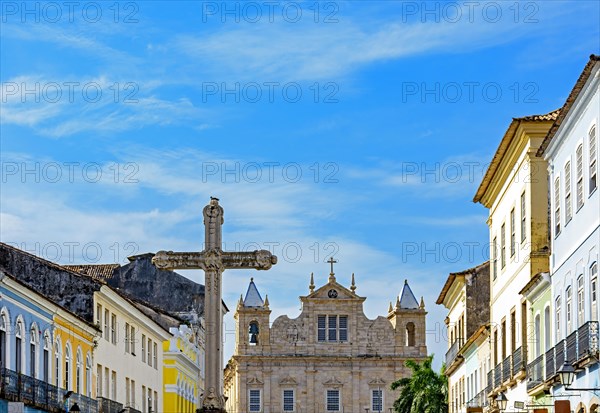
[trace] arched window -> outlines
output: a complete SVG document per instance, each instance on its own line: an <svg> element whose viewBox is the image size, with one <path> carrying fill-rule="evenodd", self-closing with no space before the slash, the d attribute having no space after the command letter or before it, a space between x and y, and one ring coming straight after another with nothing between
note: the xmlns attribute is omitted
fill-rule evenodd
<svg viewBox="0 0 600 413"><path fill-rule="evenodd" d="M86 372L85 376L86 384L85 389L86 387L86 391L85 395L89 397L93 396L92 395L92 364L90 354L89 356L89 352L86 357Z"/></svg>
<svg viewBox="0 0 600 413"><path fill-rule="evenodd" d="M598 321L598 276L597 278L598 270L598 266L596 261L590 266L590 290L591 318L589 318L593 321Z"/></svg>
<svg viewBox="0 0 600 413"><path fill-rule="evenodd" d="M65 348L64 373L64 389L67 390L72 390L71 387L70 377L71 375L71 349L69 344L68 342Z"/></svg>
<svg viewBox="0 0 600 413"><path fill-rule="evenodd" d="M565 334L568 335L572 332L572 290L571 286L568 286L566 290L566 300L565 304L566 308L566 329Z"/></svg>
<svg viewBox="0 0 600 413"><path fill-rule="evenodd" d="M7 343L6 339L7 335L7 329L9 324L7 315L3 311L0 315L0 368L6 367L6 363L7 359L6 357L7 347Z"/></svg>
<svg viewBox="0 0 600 413"><path fill-rule="evenodd" d="M61 366L62 345L59 338L55 342L55 364L54 362L55 370L55 386L60 388Z"/></svg>
<svg viewBox="0 0 600 413"><path fill-rule="evenodd" d="M560 321L561 313L561 298L562 297L558 296L555 301L555 323L556 337L555 342L559 342L562 338L561 333L561 319Z"/></svg>
<svg viewBox="0 0 600 413"><path fill-rule="evenodd" d="M581 143L576 150L576 197L577 209L581 208L584 204L583 189L583 151Z"/></svg>
<svg viewBox="0 0 600 413"><path fill-rule="evenodd" d="M565 201L565 226L571 220L572 216L572 211L571 188L571 163L572 162L568 161L565 166L564 171L564 179L565 193L564 197Z"/></svg>
<svg viewBox="0 0 600 413"><path fill-rule="evenodd" d="M578 287L577 294L577 325L581 327L584 323L585 315L584 290L584 278L582 273L578 279L577 283Z"/></svg>
<svg viewBox="0 0 600 413"><path fill-rule="evenodd" d="M50 381L49 373L50 369L50 361L51 341L49 333L45 331L44 338L43 359L42 374L42 378L44 382L49 383Z"/></svg>
<svg viewBox="0 0 600 413"><path fill-rule="evenodd" d="M37 378L37 353L38 331L36 326L34 322L31 327L30 332L30 374L29 372L30 377Z"/></svg>
<svg viewBox="0 0 600 413"><path fill-rule="evenodd" d="M23 373L23 349L22 342L24 334L23 327L23 323L21 319L17 317L17 321L15 327L15 371L18 373Z"/></svg>
<svg viewBox="0 0 600 413"><path fill-rule="evenodd" d="M561 229L560 220L560 177L556 177L554 184L554 226L555 238L559 234Z"/></svg>
<svg viewBox="0 0 600 413"><path fill-rule="evenodd" d="M535 349L535 357L539 357L541 353L541 321L540 316L538 313L535 317L534 326L534 337L535 343L534 341Z"/></svg>
<svg viewBox="0 0 600 413"><path fill-rule="evenodd" d="M589 192L590 194L596 189L597 185L596 148L596 126L594 125L591 129L589 133Z"/></svg>
<svg viewBox="0 0 600 413"><path fill-rule="evenodd" d="M81 394L82 392L82 370L83 366L81 350L79 347L77 352L76 367L76 373L75 388L76 393Z"/></svg>
<svg viewBox="0 0 600 413"><path fill-rule="evenodd" d="M410 322L406 324L406 346L415 346L415 327L414 323Z"/></svg>
<svg viewBox="0 0 600 413"><path fill-rule="evenodd" d="M257 345L259 342L258 338L259 334L259 326L258 322L254 321L251 321L249 325L249 344L252 345Z"/></svg>
<svg viewBox="0 0 600 413"><path fill-rule="evenodd" d="M551 327L550 312L550 308L551 307L547 306L544 311L544 351L548 352L551 346Z"/></svg>

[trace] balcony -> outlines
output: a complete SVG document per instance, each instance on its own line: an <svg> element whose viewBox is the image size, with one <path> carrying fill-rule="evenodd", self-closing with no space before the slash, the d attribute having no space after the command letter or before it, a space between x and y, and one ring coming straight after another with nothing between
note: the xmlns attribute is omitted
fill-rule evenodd
<svg viewBox="0 0 600 413"><path fill-rule="evenodd" d="M553 348L549 350L548 350L545 355L546 366L545 373L545 380L550 380L556 373L554 354L554 348Z"/></svg>
<svg viewBox="0 0 600 413"><path fill-rule="evenodd" d="M540 355L527 366L527 373L528 379L527 386L527 390L531 390L544 382L543 368L544 364L544 355Z"/></svg>
<svg viewBox="0 0 600 413"><path fill-rule="evenodd" d="M525 353L522 347L518 347L513 353L512 358L512 372L513 376L517 376L521 372L526 370L526 365L525 361L526 357Z"/></svg>
<svg viewBox="0 0 600 413"><path fill-rule="evenodd" d="M464 344L462 339L459 339L453 342L446 354L446 364L448 370L453 364L459 355L459 351L463 344Z"/></svg>
<svg viewBox="0 0 600 413"><path fill-rule="evenodd" d="M494 386L493 379L493 370L489 370L487 374L487 385L485 390L486 394L490 394Z"/></svg>
<svg viewBox="0 0 600 413"><path fill-rule="evenodd" d="M593 363L597 362L599 355L599 321L589 321L581 326L579 329L569 335L566 340L562 340L553 348L548 351L545 356L546 363L545 380L549 380L553 379L559 369L566 363L574 365L578 368L582 368L590 362Z"/></svg>
<svg viewBox="0 0 600 413"><path fill-rule="evenodd" d="M16 372L5 368L0 369L1 378L0 385L0 397L11 401L22 402L26 405L49 412L59 412L64 411L65 399L64 397L67 391L40 380ZM82 412L87 413L98 413L98 406L96 401L87 397L77 394L72 394L69 399L71 404L77 402Z"/></svg>
<svg viewBox="0 0 600 413"><path fill-rule="evenodd" d="M467 403L467 407L472 408L481 408L486 407L488 406L488 402L486 390L484 390L480 392L474 397L469 401Z"/></svg>
<svg viewBox="0 0 600 413"><path fill-rule="evenodd" d="M511 361L512 357L510 355L504 359L502 363L502 378L504 382L509 380L512 378L511 369Z"/></svg>
<svg viewBox="0 0 600 413"><path fill-rule="evenodd" d="M501 386L502 382L502 370L501 372L502 366L503 365L499 364L495 366L494 371L494 388L497 388Z"/></svg>
<svg viewBox="0 0 600 413"><path fill-rule="evenodd" d="M100 397L97 398L100 410L100 413L119 413L123 411L123 406L122 404L106 398Z"/></svg>

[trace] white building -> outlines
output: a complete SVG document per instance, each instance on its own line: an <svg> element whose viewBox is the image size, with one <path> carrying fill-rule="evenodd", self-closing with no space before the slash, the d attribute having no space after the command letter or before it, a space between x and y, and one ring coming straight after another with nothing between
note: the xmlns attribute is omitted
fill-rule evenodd
<svg viewBox="0 0 600 413"><path fill-rule="evenodd" d="M125 297L104 284L100 290L94 293L95 319L102 332L95 353L97 384L96 395L105 399L100 401L106 405L116 402L133 410L158 412L163 400L163 342L169 340L171 335L167 330L147 314L151 309L134 300Z"/></svg>
<svg viewBox="0 0 600 413"><path fill-rule="evenodd" d="M598 171L598 137L600 110L600 57L592 55L566 102L557 120L549 132L538 153L548 161L550 190L551 240L551 257L550 262L553 308L553 347L546 355L545 378L554 396L571 402L571 412L597 412L600 401L600 392L582 391L569 391L559 384L556 373L566 362L576 369L576 377L570 388L600 388L600 365L598 361L598 323L600 312L598 301L598 264L600 244L600 203Z"/></svg>

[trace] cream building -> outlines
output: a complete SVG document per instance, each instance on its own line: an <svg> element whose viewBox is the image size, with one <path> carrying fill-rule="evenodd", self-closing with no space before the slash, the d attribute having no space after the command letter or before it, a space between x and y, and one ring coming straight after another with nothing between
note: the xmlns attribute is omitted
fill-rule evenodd
<svg viewBox="0 0 600 413"><path fill-rule="evenodd" d="M297 412L389 412L397 395L389 389L392 382L409 374L404 364L409 358L420 362L428 356L425 342L426 314L423 299L419 305L406 281L394 305L390 302L388 314L369 320L363 312L364 297L357 295L353 275L351 286L347 288L338 283L332 270L327 283L316 290L312 275L308 295L300 297L302 312L297 318L291 319L284 315L279 317L270 324L270 310L267 297L263 300L252 280L244 299L240 297L234 317L236 321L236 345L234 354L225 369L225 394L227 398L227 411L231 413L261 412L268 413Z"/></svg>
<svg viewBox="0 0 600 413"><path fill-rule="evenodd" d="M519 293L536 274L549 271L548 208L548 182L547 165L543 158L535 154L558 115L559 110L546 114L513 119L500 143L473 200L490 209L488 219L491 263L490 312L493 369L488 377L491 388L490 397L494 400L501 392L508 399L508 410L527 404L528 399L525 366L528 350L528 326L531 322L526 298Z"/></svg>

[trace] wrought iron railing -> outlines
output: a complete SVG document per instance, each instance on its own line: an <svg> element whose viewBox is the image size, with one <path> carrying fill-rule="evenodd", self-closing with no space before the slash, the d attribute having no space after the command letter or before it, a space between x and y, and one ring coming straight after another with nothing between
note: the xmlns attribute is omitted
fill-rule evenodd
<svg viewBox="0 0 600 413"><path fill-rule="evenodd" d="M527 366L527 377L528 375L527 388L528 390L533 388L539 385L544 381L543 369L544 363L544 355L540 355Z"/></svg>
<svg viewBox="0 0 600 413"><path fill-rule="evenodd" d="M66 403L66 390L57 387L48 383L3 367L0 371L0 397L7 399L22 402L26 405L52 412L63 411ZM82 412L87 413L98 413L98 405L96 401L87 397L74 393L69 398L69 404L71 405L77 402Z"/></svg>
<svg viewBox="0 0 600 413"><path fill-rule="evenodd" d="M545 378L546 380L550 380L556 373L555 363L554 352L554 348L549 349L545 354L545 363L546 367L545 372Z"/></svg>
<svg viewBox="0 0 600 413"><path fill-rule="evenodd" d="M565 362L573 364L577 359L577 331L575 331L569 335L566 340L566 345Z"/></svg>
<svg viewBox="0 0 600 413"><path fill-rule="evenodd" d="M599 321L589 321L580 327L577 332L578 336L577 341L577 346L578 352L576 360L579 361L589 356L598 357L599 349Z"/></svg>
<svg viewBox="0 0 600 413"><path fill-rule="evenodd" d="M525 356L524 351L522 347L518 347L513 353L512 357L513 367L512 369L513 375L515 375L520 372L526 369Z"/></svg>
<svg viewBox="0 0 600 413"><path fill-rule="evenodd" d="M502 365L502 377L503 381L507 381L508 380L512 377L511 370L511 358L513 358L509 355L503 360Z"/></svg>
<svg viewBox="0 0 600 413"><path fill-rule="evenodd" d="M485 390L484 390L482 391L481 391L474 397L469 401L467 403L467 407L474 408L487 407L488 403L487 395Z"/></svg>
<svg viewBox="0 0 600 413"><path fill-rule="evenodd" d="M117 402L103 397L98 397L97 401L99 405L101 413L118 413L122 412L123 408L123 404Z"/></svg>
<svg viewBox="0 0 600 413"><path fill-rule="evenodd" d="M453 342L446 354L446 366L450 366L454 361L458 355L458 350L462 347L463 343L462 344L463 339L459 339Z"/></svg>
<svg viewBox="0 0 600 413"><path fill-rule="evenodd" d="M557 372L563 365L565 361L565 340L561 340L555 347L554 350L555 368Z"/></svg>
<svg viewBox="0 0 600 413"><path fill-rule="evenodd" d="M489 370L487 374L487 385L485 390L487 395L488 394L491 393L492 390L494 386L493 379L493 370Z"/></svg>
<svg viewBox="0 0 600 413"><path fill-rule="evenodd" d="M501 386L502 382L502 374L501 368L502 370L502 366L499 362L499 364L495 366L494 371L494 387L497 388Z"/></svg>

